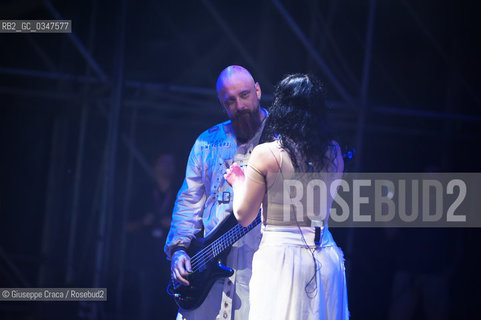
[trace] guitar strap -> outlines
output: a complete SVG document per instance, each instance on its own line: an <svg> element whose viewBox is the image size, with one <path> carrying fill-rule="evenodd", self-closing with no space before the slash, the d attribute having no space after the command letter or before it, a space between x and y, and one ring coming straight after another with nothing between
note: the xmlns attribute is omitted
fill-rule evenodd
<svg viewBox="0 0 481 320"><path fill-rule="evenodd" d="M224 279L224 285L222 293L221 306L220 311L218 316L220 320L221 319L230 320L232 316L233 299L236 289L234 284L236 283L236 272L234 272L233 275L228 278ZM237 153L234 155L234 159L228 160L223 160L223 163L227 169L235 162L239 164L242 168L246 165L248 160L248 156L241 153ZM223 199L225 203L230 203L232 199L229 192L229 199ZM237 259L238 252L235 254L228 255ZM231 250L237 250L232 248ZM229 261L227 265L230 265Z"/></svg>
<svg viewBox="0 0 481 320"><path fill-rule="evenodd" d="M220 319L225 319L229 320L231 319L232 311L232 298L235 290L234 285L236 276L236 272L234 272L232 276L228 278L224 279L224 288L222 294L222 303L219 315Z"/></svg>
<svg viewBox="0 0 481 320"><path fill-rule="evenodd" d="M236 278L236 271L232 276L224 280L224 287L222 295L222 302L220 311L219 315L219 319L230 320L232 316L233 297L237 289L235 288ZM242 145L237 149L233 160L229 163L225 163L227 169L234 161L242 162L238 160L244 160L244 164L247 164L250 153L254 147L258 144L265 125L268 114L266 110L262 109L262 112L266 115L259 129L255 135L251 140L251 145L249 146L249 150L245 150L241 149ZM230 254L229 256L234 257L238 260L238 256L239 252L234 255ZM231 250L236 250L236 248L232 248ZM243 163L239 163L240 165Z"/></svg>

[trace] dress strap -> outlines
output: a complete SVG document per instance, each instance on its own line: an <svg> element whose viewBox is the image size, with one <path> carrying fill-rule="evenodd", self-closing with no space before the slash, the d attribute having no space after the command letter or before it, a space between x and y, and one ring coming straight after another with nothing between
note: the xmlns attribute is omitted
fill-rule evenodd
<svg viewBox="0 0 481 320"><path fill-rule="evenodd" d="M268 145L269 150L272 154L279 168L279 172L280 172L282 177L284 178L282 170L282 165L283 161L282 152L279 152L280 162L278 161L276 156L271 148L271 145Z"/></svg>

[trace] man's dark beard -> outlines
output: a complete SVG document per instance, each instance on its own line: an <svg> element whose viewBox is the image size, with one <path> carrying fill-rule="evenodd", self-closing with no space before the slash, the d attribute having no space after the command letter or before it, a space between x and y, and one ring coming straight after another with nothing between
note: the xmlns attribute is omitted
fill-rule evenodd
<svg viewBox="0 0 481 320"><path fill-rule="evenodd" d="M261 124L259 113L259 108L253 112L249 110L244 110L237 112L232 120L232 124L235 135L237 140L241 143L245 143L251 139L254 136Z"/></svg>

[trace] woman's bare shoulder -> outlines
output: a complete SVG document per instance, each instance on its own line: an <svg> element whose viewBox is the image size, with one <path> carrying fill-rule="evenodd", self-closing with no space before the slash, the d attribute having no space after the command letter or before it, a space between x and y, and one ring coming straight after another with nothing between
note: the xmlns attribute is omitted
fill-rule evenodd
<svg viewBox="0 0 481 320"><path fill-rule="evenodd" d="M280 153L279 145L277 141L272 141L274 142L269 142L257 145L253 150L250 158L249 162L262 172L265 173L268 171L272 171L272 168L277 168L277 161L279 161Z"/></svg>

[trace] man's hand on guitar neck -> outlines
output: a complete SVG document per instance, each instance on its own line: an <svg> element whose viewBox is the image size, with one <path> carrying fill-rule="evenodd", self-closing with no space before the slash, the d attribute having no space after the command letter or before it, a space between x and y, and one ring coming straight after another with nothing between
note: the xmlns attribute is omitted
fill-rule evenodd
<svg viewBox="0 0 481 320"><path fill-rule="evenodd" d="M172 278L179 283L187 286L190 285L189 281L185 278L192 272L191 267L191 263L190 258L184 250L178 250L173 254L172 259L171 266Z"/></svg>

